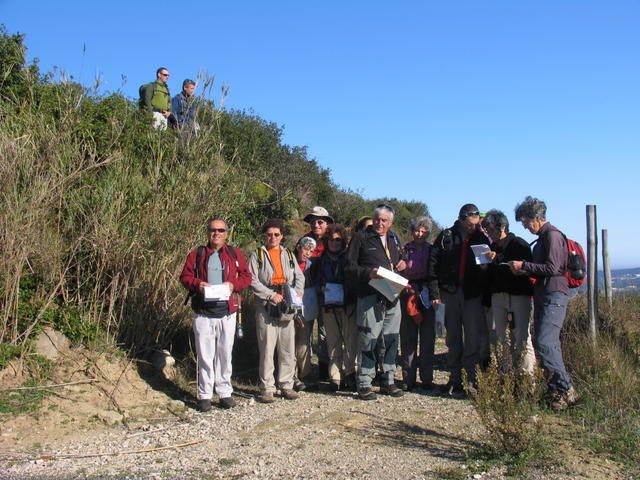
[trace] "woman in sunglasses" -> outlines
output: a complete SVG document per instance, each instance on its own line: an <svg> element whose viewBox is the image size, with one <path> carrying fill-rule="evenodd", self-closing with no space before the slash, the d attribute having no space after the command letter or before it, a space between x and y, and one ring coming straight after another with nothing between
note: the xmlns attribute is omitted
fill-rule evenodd
<svg viewBox="0 0 640 480"><path fill-rule="evenodd" d="M283 398L291 400L298 398L298 394L293 390L295 366L295 335L294 322L289 312L289 302L295 300L292 296L302 297L304 285L304 277L292 252L281 246L284 235L284 222L279 219L270 219L265 222L262 228L265 244L253 252L249 260L249 269L252 274L251 287L255 295L254 303L259 357L260 394L257 399L265 404L273 402L276 389L274 374L274 351L278 351L278 385Z"/></svg>

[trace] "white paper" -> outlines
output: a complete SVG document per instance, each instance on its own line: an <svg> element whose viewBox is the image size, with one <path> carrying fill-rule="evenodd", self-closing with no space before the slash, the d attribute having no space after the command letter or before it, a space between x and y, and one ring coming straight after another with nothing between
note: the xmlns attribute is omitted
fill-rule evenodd
<svg viewBox="0 0 640 480"><path fill-rule="evenodd" d="M291 305L295 307L299 307L302 308L303 306L303 300L292 286L287 284L286 287L287 288L289 293L289 297L291 300Z"/></svg>
<svg viewBox="0 0 640 480"><path fill-rule="evenodd" d="M489 264L492 262L485 255L491 251L489 246L485 244L479 244L477 245L471 245L471 248L475 256L475 261L477 265L485 264Z"/></svg>
<svg viewBox="0 0 640 480"><path fill-rule="evenodd" d="M408 283L408 279L401 276L381 266L379 266L377 272L382 278L377 278L369 280L369 285L370 285L381 293L390 301L394 301Z"/></svg>
<svg viewBox="0 0 640 480"><path fill-rule="evenodd" d="M344 305L344 289L342 284L332 283L326 283L324 293L324 305Z"/></svg>
<svg viewBox="0 0 640 480"><path fill-rule="evenodd" d="M204 301L226 301L230 298L229 286L224 284L220 284L218 285L204 286Z"/></svg>

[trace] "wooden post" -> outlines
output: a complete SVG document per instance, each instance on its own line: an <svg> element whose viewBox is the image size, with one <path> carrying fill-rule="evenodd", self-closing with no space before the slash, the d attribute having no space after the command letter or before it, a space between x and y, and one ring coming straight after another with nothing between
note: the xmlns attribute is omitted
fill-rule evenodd
<svg viewBox="0 0 640 480"><path fill-rule="evenodd" d="M609 309L613 308L612 307L612 283L610 262L609 258L608 249L608 233L607 229L602 229L602 256L603 260L604 280L605 295L606 299Z"/></svg>
<svg viewBox="0 0 640 480"><path fill-rule="evenodd" d="M588 312L590 335L594 343L596 342L597 320L598 307L597 306L597 232L596 209L596 205L586 205L587 229L587 280Z"/></svg>

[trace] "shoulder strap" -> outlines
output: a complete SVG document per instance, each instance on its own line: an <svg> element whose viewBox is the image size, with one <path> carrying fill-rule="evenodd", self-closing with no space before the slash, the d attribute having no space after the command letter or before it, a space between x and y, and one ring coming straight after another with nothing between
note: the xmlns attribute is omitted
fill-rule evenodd
<svg viewBox="0 0 640 480"><path fill-rule="evenodd" d="M203 246L198 246L194 268L195 272L195 277L199 279L199 267L205 247Z"/></svg>
<svg viewBox="0 0 640 480"><path fill-rule="evenodd" d="M239 268L239 263L237 259L237 253L234 247L227 245L227 249L234 260L237 268L238 266Z"/></svg>
<svg viewBox="0 0 640 480"><path fill-rule="evenodd" d="M257 256L258 268L261 269L263 268L265 258L264 251L261 247L257 247L255 251Z"/></svg>

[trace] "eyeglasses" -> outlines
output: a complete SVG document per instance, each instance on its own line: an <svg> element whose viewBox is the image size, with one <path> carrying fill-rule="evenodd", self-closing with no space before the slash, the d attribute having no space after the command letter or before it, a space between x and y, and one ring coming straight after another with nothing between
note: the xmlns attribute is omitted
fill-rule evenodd
<svg viewBox="0 0 640 480"><path fill-rule="evenodd" d="M266 233L265 236L269 237L273 237L277 238L281 236L283 234L279 233Z"/></svg>
<svg viewBox="0 0 640 480"><path fill-rule="evenodd" d="M214 232L220 233L224 233L228 230L224 228L209 228L207 229L209 233L216 233Z"/></svg>

